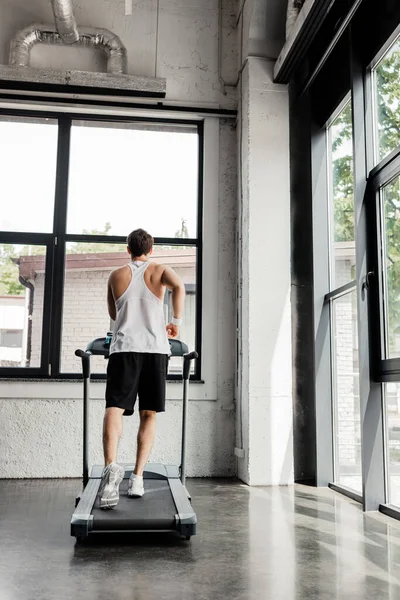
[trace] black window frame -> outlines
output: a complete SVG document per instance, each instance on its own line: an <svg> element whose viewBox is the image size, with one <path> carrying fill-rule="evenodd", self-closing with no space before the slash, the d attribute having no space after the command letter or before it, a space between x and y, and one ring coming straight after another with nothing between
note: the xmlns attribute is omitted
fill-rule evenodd
<svg viewBox="0 0 400 600"><path fill-rule="evenodd" d="M370 275L369 280L370 318L371 342L370 349L371 363L371 370L374 380L381 383L394 382L400 381L400 358L386 358L384 350L385 343L384 304L384 297L382 276L384 269L382 262L383 243L382 238L382 209L381 190L394 179L400 176L400 146L390 156L390 160L385 159L374 168L369 177L366 195L366 204L369 216L371 247L370 252L369 271Z"/></svg>
<svg viewBox="0 0 400 600"><path fill-rule="evenodd" d="M386 475L383 382L400 379L400 370L394 362L384 364L376 354L380 345L378 289L378 268L379 244L376 214L379 171L390 180L389 169L400 156L397 148L376 166L373 162L374 145L371 114L372 91L369 79L370 69L400 24L400 4L394 0L385 0L377 7L373 0L360 0L351 4L335 0L329 5L344 9L341 17L330 20L331 9L321 19L331 30L318 24L319 29L302 52L307 56L289 72L279 74L279 82L290 82L291 157L292 253L293 286L295 294L294 316L297 328L294 338L295 386L295 408L300 417L295 422L295 445L298 450L296 480L312 480L318 485L331 487L363 503L364 510L379 510L386 512L387 484ZM360 407L362 434L362 462L363 496L333 484L333 451L331 356L330 304L335 295L349 290L353 286L357 289L360 372ZM327 175L325 133L325 124L350 91L352 99L353 129L354 196L356 239L356 281L336 290L329 290L326 179ZM390 515L400 519L400 510L391 508ZM322 7L323 1L316 0L315 7Z"/></svg>
<svg viewBox="0 0 400 600"><path fill-rule="evenodd" d="M67 242L111 243L126 244L126 236L78 234L67 234L68 175L69 169L71 129L74 121L85 121L115 123L148 123L180 127L186 125L196 128L198 137L197 238L154 237L154 245L185 246L192 246L196 248L196 302L195 347L200 357L195 362L195 370L190 379L196 381L202 381L202 283L203 257L204 165L204 120L187 119L153 118L130 116L102 115L87 113L63 112L45 110L0 108L0 117L44 119L52 119L58 122L58 134L54 205L53 233L35 233L0 231L0 243L37 245L46 246L46 261L41 356L41 367L0 367L0 379L24 379L56 381L77 380L81 378L80 365L77 360L77 373L64 373L60 371L62 340L62 322L64 295L64 273ZM91 377L95 380L105 380L106 375L93 373ZM177 374L170 374L167 381L181 380L181 376ZM107 332L99 332L100 338Z"/></svg>

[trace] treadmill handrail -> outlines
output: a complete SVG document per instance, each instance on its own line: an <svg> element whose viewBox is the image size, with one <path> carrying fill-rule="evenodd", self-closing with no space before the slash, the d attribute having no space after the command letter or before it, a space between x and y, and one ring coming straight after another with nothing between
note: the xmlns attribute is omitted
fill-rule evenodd
<svg viewBox="0 0 400 600"><path fill-rule="evenodd" d="M186 476L186 448L187 426L188 398L188 391L190 368L191 361L198 358L198 353L195 351L184 354L183 361L183 398L182 421L181 457L181 481L183 486L185 486Z"/></svg>
<svg viewBox="0 0 400 600"><path fill-rule="evenodd" d="M75 351L75 355L81 358L82 363L83 383L83 461L83 485L86 486L89 479L89 391L90 369L90 361L91 353L79 349Z"/></svg>
<svg viewBox="0 0 400 600"><path fill-rule="evenodd" d="M98 338L89 344L86 351L79 349L75 350L75 355L81 358L82 366L84 390L83 399L83 483L85 487L89 479L89 392L90 370L90 357L97 352L89 350L95 342L102 342L106 338ZM195 351L183 353L183 402L182 425L181 448L181 482L185 487L186 473L186 446L187 424L188 398L188 386L191 361L198 358L198 353ZM187 349L187 345L178 340L169 340L179 344L182 351Z"/></svg>

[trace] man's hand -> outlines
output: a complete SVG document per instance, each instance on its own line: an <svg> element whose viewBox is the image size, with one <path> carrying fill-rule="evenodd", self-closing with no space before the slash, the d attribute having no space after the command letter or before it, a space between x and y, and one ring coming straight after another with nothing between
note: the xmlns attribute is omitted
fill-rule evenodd
<svg viewBox="0 0 400 600"><path fill-rule="evenodd" d="M171 323L169 323L166 327L167 333L169 338L177 338L179 333L179 327Z"/></svg>

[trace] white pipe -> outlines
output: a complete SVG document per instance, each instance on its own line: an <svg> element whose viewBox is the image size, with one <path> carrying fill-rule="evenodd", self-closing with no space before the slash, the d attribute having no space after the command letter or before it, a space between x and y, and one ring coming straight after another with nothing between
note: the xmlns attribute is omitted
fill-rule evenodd
<svg viewBox="0 0 400 600"><path fill-rule="evenodd" d="M11 42L10 46L9 65L17 67L28 67L31 49L37 44L64 44L60 34L55 29L53 25L46 25L35 23L19 31ZM107 72L115 74L126 74L127 58L126 49L117 35L106 29L90 27L80 28L78 45L89 46L103 50L107 56Z"/></svg>
<svg viewBox="0 0 400 600"><path fill-rule="evenodd" d="M79 41L79 34L73 12L72 0L50 0L52 5L56 28L64 44L71 44Z"/></svg>

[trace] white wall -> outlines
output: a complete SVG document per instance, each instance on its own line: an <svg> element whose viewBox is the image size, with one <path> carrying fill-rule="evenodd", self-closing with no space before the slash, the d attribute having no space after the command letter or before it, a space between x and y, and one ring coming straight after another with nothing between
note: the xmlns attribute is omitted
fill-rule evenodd
<svg viewBox="0 0 400 600"><path fill-rule="evenodd" d="M161 0L157 19L157 0L133 3L133 15L125 17L125 0L86 0L82 2L73 2L77 25L103 27L109 29L120 37L128 51L128 73L132 75L167 78L167 99L184 103L219 103L227 105L235 102L235 91L230 89L227 98L223 95L218 76L218 0ZM3 0L0 4L0 64L7 64L10 38L20 29L34 22L53 22L50 0ZM59 67L83 70L104 70L105 64L102 54L90 50L59 47L46 48L37 46L32 52L31 65L35 67ZM237 55L235 26L236 18L236 0L223 0L223 74L226 79L237 80Z"/></svg>
<svg viewBox="0 0 400 600"><path fill-rule="evenodd" d="M229 475L236 473L236 466L233 455L234 439L234 403L233 398L235 331L235 239L236 167L235 130L230 122L220 122L216 119L205 119L205 176L203 302L203 383L191 385L189 413L188 476ZM130 74L154 76L156 67L158 77L167 77L167 98L184 104L190 103L231 106L235 98L231 90L227 96L222 95L218 75L217 0L180 1L160 0L159 36L156 40L156 0L135 4L134 16L124 17L122 0L87 0L76 4L77 23L106 27L119 35L128 48ZM0 477L56 477L79 476L81 472L81 387L78 383L22 382L0 381L0 415L2 435L0 439ZM0 3L0 62L7 63L7 50L10 35L34 21L48 21L52 18L48 0L14 0ZM176 384L168 384L167 413L160 415L156 443L150 459L173 463L179 459L179 430L181 407L181 388ZM86 53L40 48L33 53L32 62L34 66L48 65L88 69L101 66L98 58ZM92 385L91 426L91 460L101 462L101 422L104 405L104 384L97 383ZM224 6L224 76L235 78L236 59L233 4ZM136 417L125 420L125 434L121 445L120 460L131 461L134 454Z"/></svg>
<svg viewBox="0 0 400 600"><path fill-rule="evenodd" d="M281 485L293 483L292 390L290 284L290 201L289 178L289 116L287 87L273 84L273 66L277 46L266 39L266 16L265 7L268 3L251 0L246 3L244 13L242 58L243 64L240 86L240 130L239 143L240 161L239 216L240 260L239 305L240 319L239 360L240 376L238 384L239 409L237 413L237 427L236 444L245 454L238 459L238 473L241 479L251 485Z"/></svg>

